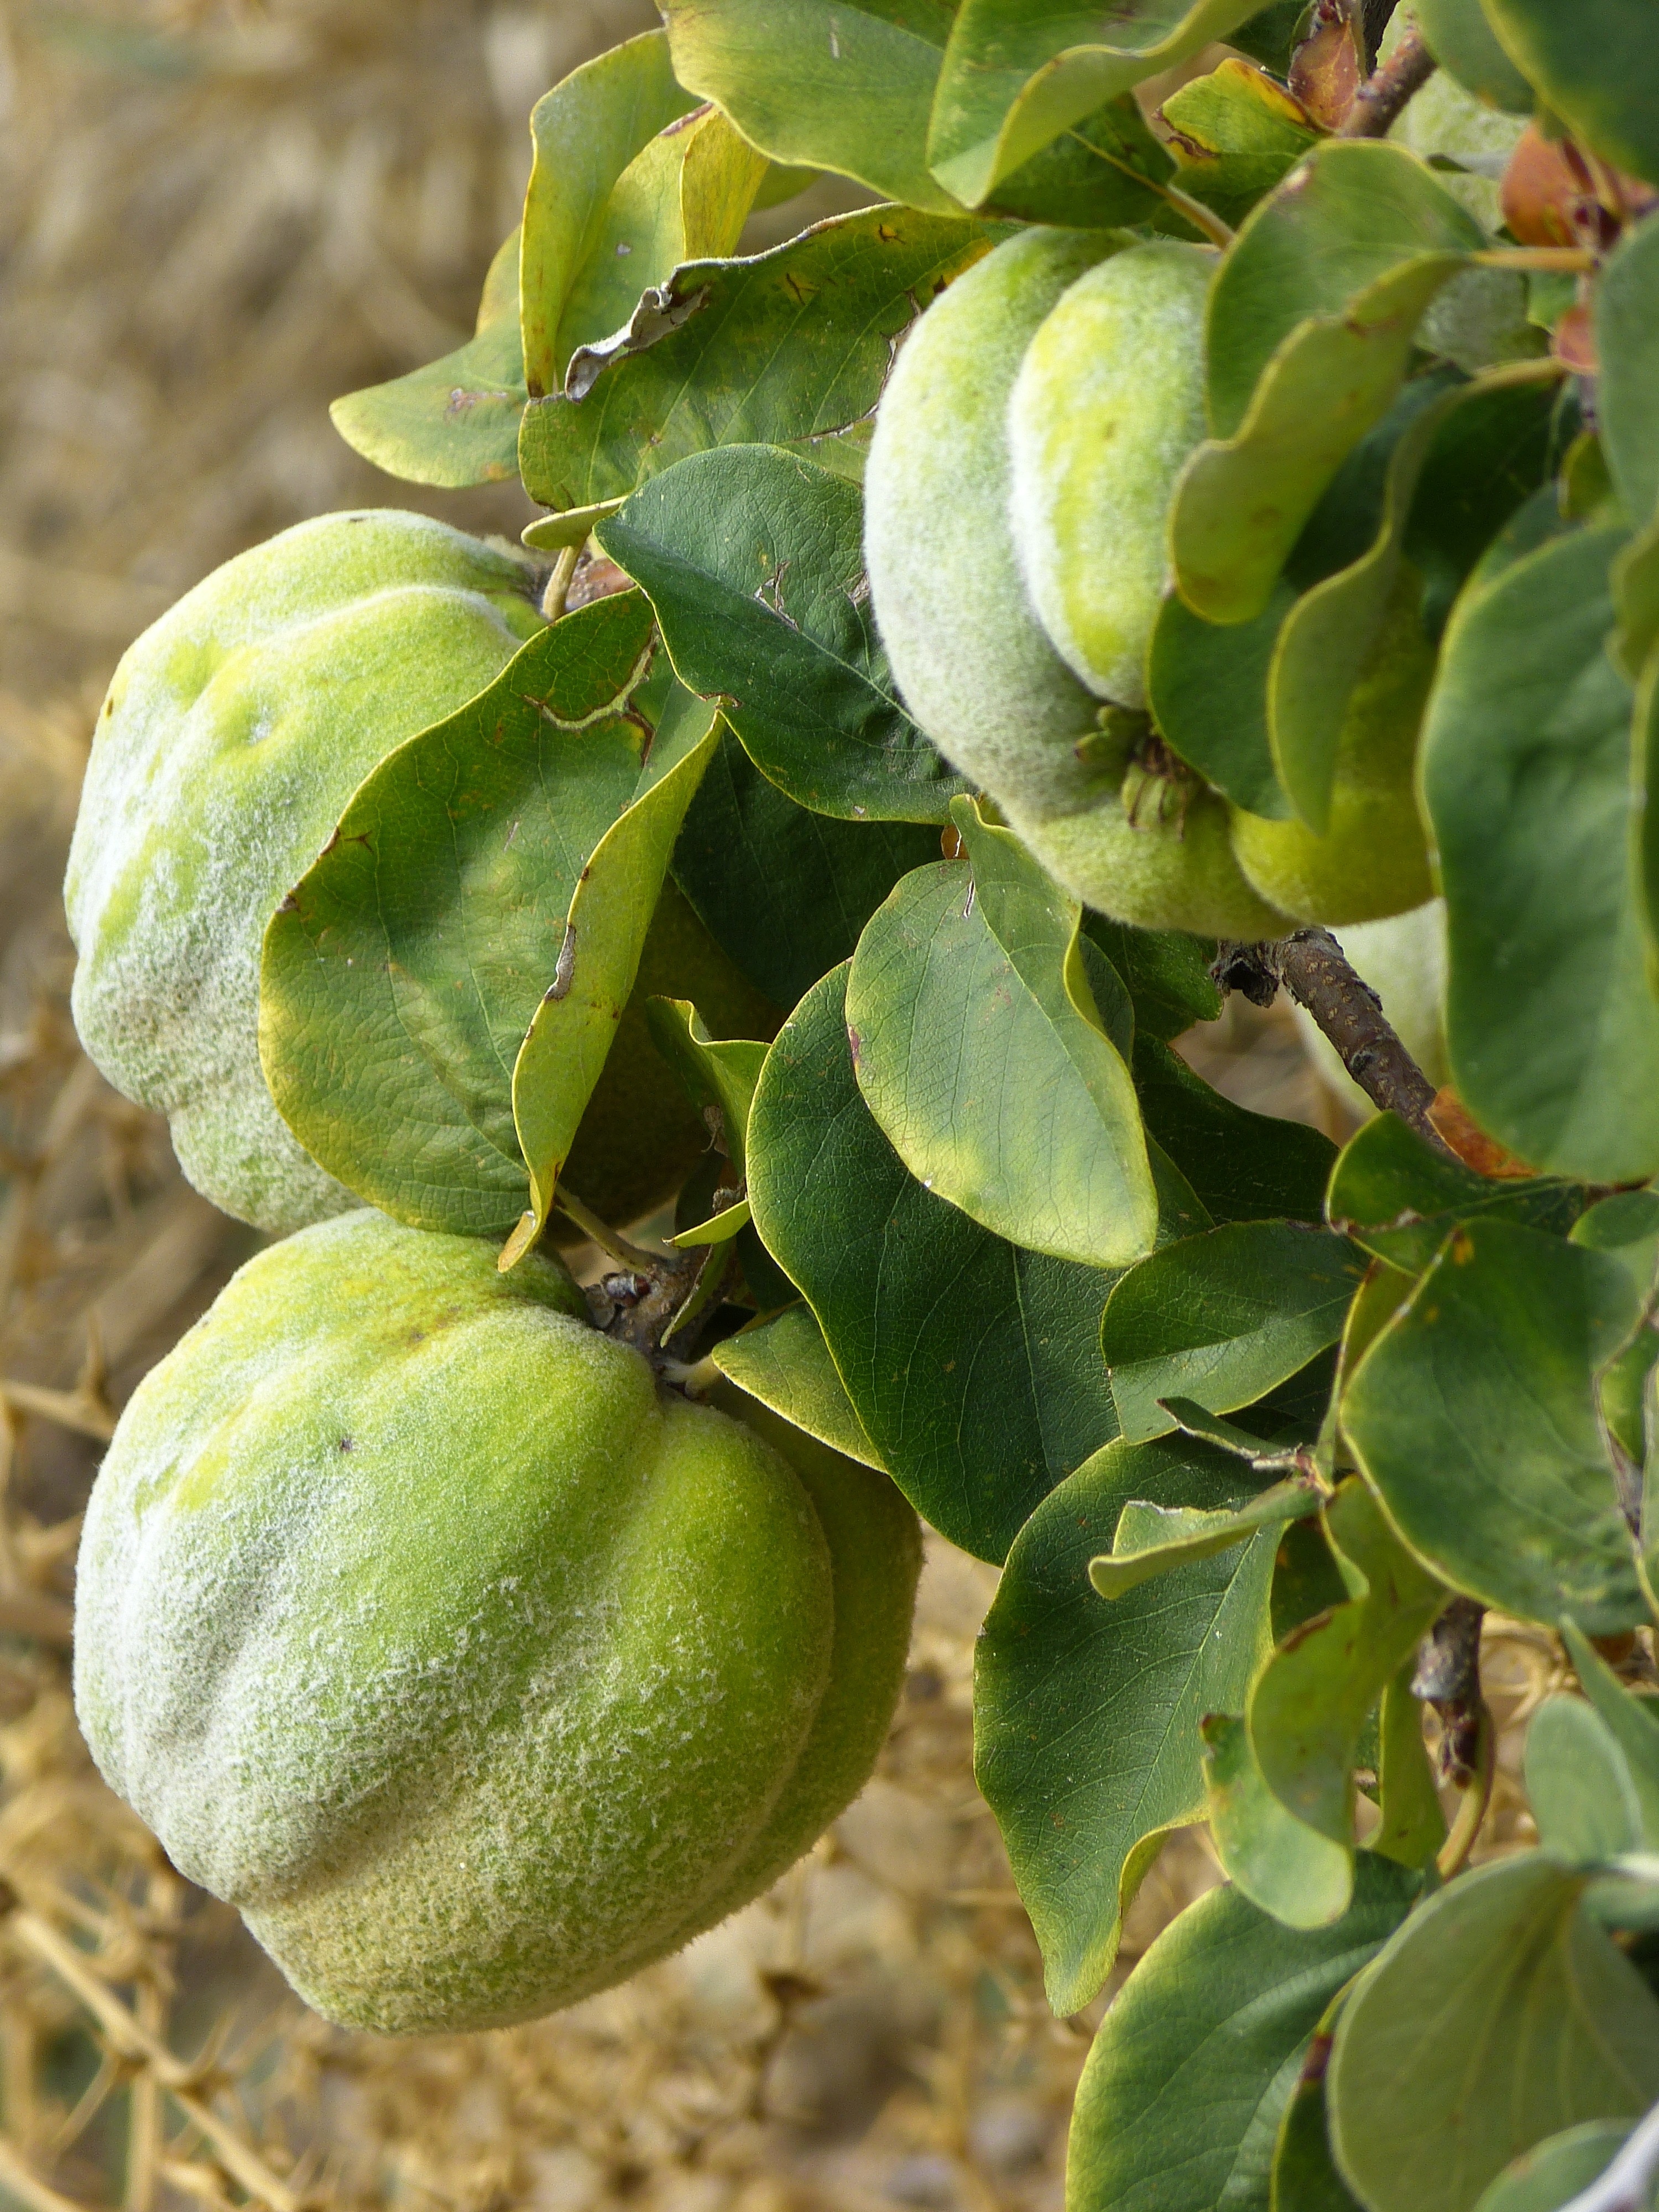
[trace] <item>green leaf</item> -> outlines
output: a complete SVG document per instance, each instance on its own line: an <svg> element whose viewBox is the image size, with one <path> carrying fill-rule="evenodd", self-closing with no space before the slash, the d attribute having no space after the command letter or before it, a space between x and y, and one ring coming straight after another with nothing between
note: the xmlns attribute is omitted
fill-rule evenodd
<svg viewBox="0 0 1659 2212"><path fill-rule="evenodd" d="M858 486L797 456L773 447L739 446L692 455L645 483L597 533L601 547L650 594L676 673L690 690L720 702L727 721L764 774L801 805L843 818L944 822L952 795L966 788L900 706L886 657L875 632L864 567L862 501Z"/></svg>
<svg viewBox="0 0 1659 2212"><path fill-rule="evenodd" d="M571 368L580 396L557 394L533 401L524 416L520 456L526 489L541 504L563 511L627 496L644 480L692 453L726 445L799 445L814 459L835 465L836 447L860 443L901 336L935 293L984 252L991 235L981 222L888 208L861 211L817 225L796 239L751 259L696 261L684 265L645 299L632 330L606 353L586 352Z"/></svg>
<svg viewBox="0 0 1659 2212"><path fill-rule="evenodd" d="M1010 832L988 827L967 801L957 815L971 864L943 861L905 877L866 927L851 964L846 1013L860 1091L878 1123L917 1181L1008 1241L1091 1267L1122 1267L1152 1249L1159 1214L1133 1080L1092 997L1079 946L1081 908L1050 882Z"/></svg>
<svg viewBox="0 0 1659 2212"><path fill-rule="evenodd" d="M574 340L564 343L561 329L571 293L598 240L614 188L628 167L660 131L695 104L673 80L666 36L658 29L628 40L577 69L538 103L530 119L534 159L526 196L520 275L523 362L528 392L534 397L559 389Z"/></svg>
<svg viewBox="0 0 1659 2212"><path fill-rule="evenodd" d="M1312 2038L1331 2000L1401 1924L1416 1888L1413 1879L1383 1862L1367 1857L1352 1910L1334 1926L1315 1933L1288 1931L1229 1887L1209 1891L1159 1935L1109 2011L1092 2046L1078 2091L1067 2166L1067 2212L1102 2212L1102 2207L1157 2207L1157 2212L1219 2212L1219 2207L1266 2209L1276 2137Z"/></svg>
<svg viewBox="0 0 1659 2212"><path fill-rule="evenodd" d="M1095 1347L1110 1275L1019 1249L986 1231L912 1178L870 1114L859 1091L845 1026L846 969L839 969L808 992L772 1047L756 1096L749 1128L749 1184L755 1221L767 1246L807 1297L859 1416L901 1490L941 1534L980 1557L999 1561L1036 1504L1117 1429L1106 1374Z"/></svg>
<svg viewBox="0 0 1659 2212"><path fill-rule="evenodd" d="M1407 370L1417 322L1441 286L1486 244L1483 233L1412 155L1379 142L1328 141L1252 214L1224 258L1211 295L1207 348L1212 440L1198 449L1179 483L1170 524L1177 587L1191 608L1212 622L1244 622L1261 612L1300 531L1344 459L1389 409Z"/></svg>
<svg viewBox="0 0 1659 2212"><path fill-rule="evenodd" d="M1268 683L1279 632L1298 599L1296 586L1288 576L1279 578L1263 610L1246 622L1223 623L1206 621L1175 592L1164 596L1154 628L1148 657L1148 702L1160 731L1181 757L1244 811L1271 819L1288 819L1292 811L1275 767L1267 712Z"/></svg>
<svg viewBox="0 0 1659 2212"><path fill-rule="evenodd" d="M1234 1223L1165 1248L1127 1273L1109 1299L1101 1336L1123 1436L1136 1442L1166 1433L1176 1425L1158 1401L1188 1396L1213 1413L1247 1407L1297 1373L1340 1335L1344 1316L1364 1272L1364 1262L1346 1241L1321 1229L1288 1222Z"/></svg>
<svg viewBox="0 0 1659 2212"><path fill-rule="evenodd" d="M1415 1273L1430 1264L1453 1226L1495 1217L1561 1237L1572 1228L1584 1201L1583 1186L1555 1177L1488 1178L1428 1144L1392 1113L1380 1114L1358 1131L1335 1162L1326 1200L1329 1223L1363 1249L1399 1269Z"/></svg>
<svg viewBox="0 0 1659 2212"><path fill-rule="evenodd" d="M1211 1838L1220 1863L1241 1895L1289 1929L1316 1929L1329 1927L1350 1909L1354 1881L1351 1849L1334 1843L1292 1815L1267 1786L1250 1742L1248 1723L1242 1717L1211 1713L1201 1723Z"/></svg>
<svg viewBox="0 0 1659 2212"><path fill-rule="evenodd" d="M717 715L681 692L678 713L660 721L636 795L603 836L583 870L568 915L552 981L538 1005L514 1062L512 1094L514 1121L530 1182L530 1207L509 1249L514 1259L529 1248L553 1211L556 1186L633 988L646 937L685 809L716 744Z"/></svg>
<svg viewBox="0 0 1659 2212"><path fill-rule="evenodd" d="M1553 112L1583 144L1626 171L1659 183L1659 54L1647 0L1579 0L1565 11L1554 0L1486 0L1486 10L1506 52L1539 94L1540 104Z"/></svg>
<svg viewBox="0 0 1659 2212"><path fill-rule="evenodd" d="M1443 446L1457 417L1490 408L1508 428L1517 392L1547 418L1557 364L1542 364L1547 381L1540 388L1538 365L1524 362L1488 372L1476 382L1449 381L1449 371L1413 380L1401 397L1416 408L1392 445L1376 536L1360 558L1305 592L1288 615L1278 637L1268 679L1268 714L1273 757L1280 784L1302 817L1320 835L1326 834L1345 719L1352 698L1380 637L1401 577L1404 544L1419 489L1437 446Z"/></svg>
<svg viewBox="0 0 1659 2212"><path fill-rule="evenodd" d="M1659 1192L1647 1188L1614 1193L1597 1201L1577 1218L1569 1232L1572 1243L1616 1257L1626 1268L1644 1310L1651 1306L1659 1263Z"/></svg>
<svg viewBox="0 0 1659 2212"><path fill-rule="evenodd" d="M1499 43L1481 0L1414 0L1413 12L1427 44L1443 70L1489 106L1513 114L1531 115L1536 101L1533 88Z"/></svg>
<svg viewBox="0 0 1659 2212"><path fill-rule="evenodd" d="M1528 1802L1540 1843L1553 1856L1570 1865L1594 1866L1642 1849L1644 1838L1640 1805L1628 1763L1607 1724L1591 1707L1573 1698L1554 1697L1540 1705L1528 1726L1525 1751L1525 1780Z"/></svg>
<svg viewBox="0 0 1659 2212"><path fill-rule="evenodd" d="M1646 1618L1629 1530L1619 1507L1597 1419L1595 1371L1626 1339L1638 1307L1627 1275L1616 1261L1510 1223L1486 1218L1456 1230L1348 1379L1342 1400L1342 1425L1360 1464L1411 1548L1455 1587L1510 1613L1551 1625L1571 1613L1594 1633L1614 1633Z"/></svg>
<svg viewBox="0 0 1659 2212"><path fill-rule="evenodd" d="M1646 981L1644 928L1630 868L1631 692L1605 649L1613 620L1607 568L1622 533L1595 528L1552 541L1465 594L1449 629L1425 726L1420 774L1441 858L1449 920L1448 1045L1456 1088L1485 1129L1535 1166L1608 1182L1641 1181L1659 1167L1659 1016Z"/></svg>
<svg viewBox="0 0 1659 2212"><path fill-rule="evenodd" d="M1137 1034L1133 1067L1145 1124L1150 1136L1178 1169L1215 1223L1285 1218L1317 1222L1335 1149L1321 1133L1304 1124L1252 1112L1217 1092L1171 1048L1143 1034Z"/></svg>
<svg viewBox="0 0 1659 2212"><path fill-rule="evenodd" d="M1489 548L1527 501L1540 491L1552 507L1558 502L1554 476L1564 405L1561 386L1551 385L1540 370L1537 382L1507 371L1478 380L1476 404L1455 409L1435 436L1419 475L1403 540L1404 556L1423 578L1422 616L1425 630L1438 641L1458 592Z"/></svg>
<svg viewBox="0 0 1659 2212"><path fill-rule="evenodd" d="M1585 1879L1534 1852L1485 1865L1450 1883L1414 1913L1361 1978L1338 2023L1328 2084L1334 2144L1340 2170L1370 2212L1463 2212L1517 2154L1582 2121L1638 2114L1659 2095L1659 2006L1632 1967L1578 1908Z"/></svg>
<svg viewBox="0 0 1659 2212"><path fill-rule="evenodd" d="M797 1304L719 1342L712 1351L714 1364L737 1386L802 1430L848 1457L884 1472L884 1466L845 1390L815 1318L805 1304Z"/></svg>
<svg viewBox="0 0 1659 2212"><path fill-rule="evenodd" d="M1102 1599L1115 1600L1144 1583L1195 1560L1212 1558L1248 1541L1263 1528L1278 1528L1319 1511L1322 1496L1311 1477L1296 1476L1271 1486L1243 1507L1218 1511L1185 1506L1168 1507L1134 1499L1125 1506L1114 1536L1113 1549L1090 1562L1090 1581Z"/></svg>
<svg viewBox="0 0 1659 2212"><path fill-rule="evenodd" d="M747 1119L768 1047L761 1042L714 1039L691 1003L659 996L647 1001L647 1018L652 1037L661 1056L680 1079L693 1103L706 1113L718 1113L722 1141L735 1176L741 1182L744 1172Z"/></svg>
<svg viewBox="0 0 1659 2212"><path fill-rule="evenodd" d="M1651 1711L1630 1696L1590 1644L1576 1620L1562 1623L1562 1636L1590 1705L1619 1747L1626 1763L1638 1808L1645 1847L1659 1852L1659 1721Z"/></svg>
<svg viewBox="0 0 1659 2212"><path fill-rule="evenodd" d="M513 1060L550 975L582 868L633 793L640 775L639 731L615 714L645 671L651 648L649 609L639 593L599 601L532 638L487 690L443 722L406 740L360 786L328 847L273 918L266 932L261 975L261 1055L273 1097L307 1149L360 1197L410 1225L480 1235L506 1230L523 1210L526 1178L512 1117Z"/></svg>
<svg viewBox="0 0 1659 2212"><path fill-rule="evenodd" d="M939 856L938 831L907 823L875 822L858 826L803 809L775 787L753 764L735 737L726 731L687 813L674 857L674 876L708 929L738 966L777 1005L791 1007L818 978L850 957L865 925L901 877Z"/></svg>
<svg viewBox="0 0 1659 2212"><path fill-rule="evenodd" d="M977 1647L975 1718L976 1778L1000 1824L1020 1892L1042 1950L1050 2003L1061 2014L1077 2011L1095 1995L1115 1957L1121 1917L1169 1830L1204 1815L1199 1723L1206 1712L1240 1705L1264 1650L1272 1537L1182 1569L1107 1606L1094 1593L1087 1576L1131 1499L1226 1509L1248 1501L1252 1479L1240 1461L1183 1437L1140 1447L1108 1445L1042 1502L1017 1538Z"/></svg>
<svg viewBox="0 0 1659 2212"><path fill-rule="evenodd" d="M1105 228L1154 222L1188 234L1190 227L1173 210L1163 188L1176 168L1160 139L1151 131L1133 94L1124 93L1061 133L994 188L983 207L984 214L1079 228Z"/></svg>
<svg viewBox="0 0 1659 2212"><path fill-rule="evenodd" d="M1213 70L1183 86L1163 103L1160 114L1171 132L1178 187L1210 207L1234 227L1319 141L1322 134L1296 99L1272 77L1236 57L1227 57Z"/></svg>
<svg viewBox="0 0 1659 2212"><path fill-rule="evenodd" d="M453 488L510 480L517 476L519 423L526 401L518 291L520 232L516 229L496 253L487 273L474 337L449 355L397 379L338 398L329 408L334 426L349 447L386 472L408 481Z"/></svg>
<svg viewBox="0 0 1659 2212"><path fill-rule="evenodd" d="M962 0L946 47L927 144L933 177L965 205L978 206L1007 178L1068 128L1145 79L1181 63L1255 12L1250 0L1126 0L1103 20L1099 10L1076 6L1036 11L1020 0Z"/></svg>
<svg viewBox="0 0 1659 2212"><path fill-rule="evenodd" d="M1424 1735L1422 1705L1412 1692L1415 1662L1407 1661L1384 1689L1379 1723L1378 1801L1382 1817L1370 1848L1411 1869L1424 1869L1438 1856L1449 1832Z"/></svg>
<svg viewBox="0 0 1659 2212"><path fill-rule="evenodd" d="M1590 2121L1562 2131L1518 2158L1481 2194L1474 2212L1565 2212L1571 2201L1601 2176L1632 2132L1629 2123L1618 2121Z"/></svg>
<svg viewBox="0 0 1659 2212"><path fill-rule="evenodd" d="M1266 1784L1288 1813L1352 1857L1355 1803L1353 1773L1366 1721L1443 1607L1446 1594L1439 1580L1424 1571L1390 1530L1373 1496L1355 1479L1344 1483L1325 1512L1326 1532L1352 1594L1349 1602L1318 1617L1274 1651L1254 1686L1248 1713L1251 1744Z"/></svg>
<svg viewBox="0 0 1659 2212"><path fill-rule="evenodd" d="M1166 1042L1199 1022L1215 1020L1222 1011L1221 995L1210 971L1216 952L1215 942L1175 932L1152 932L1117 922L1091 910L1085 919L1085 935L1103 951L1130 994L1138 1040Z"/></svg>
<svg viewBox="0 0 1659 2212"><path fill-rule="evenodd" d="M1269 2212L1364 2212L1337 2171L1329 2142L1325 2078L1335 2024L1346 1993L1340 1991L1321 2020L1304 2059L1302 2069L1282 2115L1273 2153Z"/></svg>
<svg viewBox="0 0 1659 2212"><path fill-rule="evenodd" d="M947 211L955 204L928 173L926 155L927 123L952 10L948 0L666 0L663 9L678 80L701 96L718 101L748 138L776 161L848 174L884 197L916 207Z"/></svg>
<svg viewBox="0 0 1659 2212"><path fill-rule="evenodd" d="M1659 507L1659 218L1651 217L1627 232L1596 278L1593 305L1597 361L1596 423L1613 480L1629 518L1638 525L1647 522Z"/></svg>

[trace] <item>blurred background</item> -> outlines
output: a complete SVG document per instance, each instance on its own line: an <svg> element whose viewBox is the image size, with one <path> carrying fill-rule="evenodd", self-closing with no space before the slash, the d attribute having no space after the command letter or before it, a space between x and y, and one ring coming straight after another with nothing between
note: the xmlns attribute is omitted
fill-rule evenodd
<svg viewBox="0 0 1659 2212"><path fill-rule="evenodd" d="M645 0L0 0L0 2204L27 2209L301 2206L789 2212L1058 2207L1069 2101L1098 2011L1057 2022L1042 2002L1037 1954L970 1767L970 1658L995 1574L938 1542L930 1553L907 1691L878 1778L779 1889L674 1961L560 2018L490 2037L394 2044L332 2030L299 2008L229 1912L188 1888L91 1770L69 1698L69 1600L80 1508L119 1405L254 1244L181 1182L161 1124L111 1093L79 1053L66 1009L71 957L58 887L97 702L122 647L182 592L229 555L306 515L355 504L415 504L465 527L516 534L530 511L516 488L429 495L379 476L334 436L326 402L447 351L469 333L487 260L519 218L535 97L589 53L656 21ZM1285 1016L1235 1005L1190 1050L1212 1080L1261 1109L1342 1127ZM1134 1909L1121 1974L1175 1911L1218 1877L1196 1833L1170 1845ZM1552 1662L1536 1641L1499 1627L1491 1667L1513 1716L1540 1694ZM1498 1833L1516 1832L1511 1788Z"/></svg>

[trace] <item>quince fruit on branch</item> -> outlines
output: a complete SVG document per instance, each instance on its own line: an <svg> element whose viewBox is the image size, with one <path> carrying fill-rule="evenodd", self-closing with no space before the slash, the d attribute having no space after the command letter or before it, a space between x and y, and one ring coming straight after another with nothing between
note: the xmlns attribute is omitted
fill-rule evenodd
<svg viewBox="0 0 1659 2212"><path fill-rule="evenodd" d="M306 2000L333 2020L393 2033L489 2028L539 2014L625 1978L757 1895L801 1853L864 1784L886 1730L902 1674L920 1554L916 1518L889 1482L760 1414L757 1428L662 1387L643 1356L591 1327L581 1293L556 1261L533 1255L504 1279L482 1242L402 1228L366 1210L311 1227L254 1259L135 1394L94 1491L79 1565L76 1693L82 1728L104 1775L153 1827L179 1869L234 1905Z"/></svg>
<svg viewBox="0 0 1659 2212"><path fill-rule="evenodd" d="M142 635L121 659L100 716L71 850L65 897L79 959L71 999L76 1025L91 1058L124 1095L167 1115L174 1146L188 1179L223 1210L263 1228L283 1232L358 1203L300 1146L279 1115L258 1064L258 1008L261 941L269 915L321 851L357 784L399 743L475 696L544 624L527 563L428 518L397 510L333 514L295 526L217 568Z"/></svg>
<svg viewBox="0 0 1659 2212"><path fill-rule="evenodd" d="M1133 241L1124 234L1031 229L1004 243L960 278L930 307L903 348L880 404L866 477L866 557L877 623L907 708L955 767L980 783L1047 868L1076 896L1115 919L1245 939L1281 934L1287 923L1247 882L1233 856L1220 796L1188 775L1176 792L1146 793L1146 773L1160 774L1160 750L1125 742L1115 723L1144 704L1146 648L1166 578L1166 518L1176 473L1203 432L1202 313L1213 256L1201 248Z"/></svg>

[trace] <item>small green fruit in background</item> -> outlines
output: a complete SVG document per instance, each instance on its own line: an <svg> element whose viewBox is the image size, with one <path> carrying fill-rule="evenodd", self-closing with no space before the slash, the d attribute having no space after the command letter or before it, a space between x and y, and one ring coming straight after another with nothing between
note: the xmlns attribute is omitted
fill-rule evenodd
<svg viewBox="0 0 1659 2212"><path fill-rule="evenodd" d="M1449 1079L1443 1015L1448 956L1444 901L1436 899L1408 912L1374 922L1343 927L1340 938L1342 951L1357 973L1378 995L1385 1015L1425 1076L1437 1087ZM1377 1110L1373 1103L1347 1073L1340 1055L1304 1008L1292 1007L1304 1048L1323 1083L1355 1115L1369 1117Z"/></svg>
<svg viewBox="0 0 1659 2212"><path fill-rule="evenodd" d="M1228 807L1218 794L1154 743L1150 763L1128 759L1118 784L1087 809L1042 820L1016 819L1018 834L1046 869L1075 896L1114 919L1148 929L1180 929L1199 935L1255 939L1283 935L1291 925L1247 883L1232 850Z"/></svg>
<svg viewBox="0 0 1659 2212"><path fill-rule="evenodd" d="M1133 708L1146 703L1146 658L1168 574L1167 521L1176 476L1206 431L1203 343L1206 293L1218 258L1213 250L1164 241L1136 246L1095 266L1070 287L1032 338L1012 389L1008 412L1012 532L1024 580L1044 629L1074 674L1101 698Z"/></svg>
<svg viewBox="0 0 1659 2212"><path fill-rule="evenodd" d="M82 1725L103 1774L150 1824L182 1872L234 1904L304 1997L331 2019L393 2033L485 2028L535 2016L624 1978L758 1893L856 1794L875 1761L902 1680L920 1552L915 1519L889 1482L759 1417L752 1425L660 1389L643 1357L590 1328L580 1292L555 1261L533 1255L505 1279L483 1242L408 1230L363 1211L310 1228L252 1260L131 1401L94 1492L78 1569L76 1692Z"/></svg>
<svg viewBox="0 0 1659 2212"><path fill-rule="evenodd" d="M319 854L356 785L398 743L453 711L491 681L525 641L544 627L526 562L413 513L372 511L331 514L298 526L224 564L143 634L121 660L100 718L71 850L65 895L79 962L72 993L75 1023L93 1060L125 1095L167 1114L179 1162L192 1183L227 1212L283 1232L356 1203L296 1142L277 1114L259 1066L257 1036L260 943L270 912Z"/></svg>
<svg viewBox="0 0 1659 2212"><path fill-rule="evenodd" d="M1118 234L1035 228L1017 235L975 264L932 305L907 339L880 402L866 478L866 555L876 621L905 706L954 767L979 782L1012 816L1068 811L1094 794L1094 781L1074 751L1096 727L1097 702L1066 665L1034 613L1017 562L1009 528L1008 398L1028 344L1063 293L1085 270L1125 242Z"/></svg>
<svg viewBox="0 0 1659 2212"><path fill-rule="evenodd" d="M1421 906L1435 890L1416 788L1415 763L1419 728L1435 667L1435 655L1419 620L1419 579L1404 569L1374 648L1350 701L1340 734L1328 832L1320 836L1300 820L1270 820L1234 809L1231 842L1243 872L1260 896L1299 921L1335 925L1377 920Z"/></svg>

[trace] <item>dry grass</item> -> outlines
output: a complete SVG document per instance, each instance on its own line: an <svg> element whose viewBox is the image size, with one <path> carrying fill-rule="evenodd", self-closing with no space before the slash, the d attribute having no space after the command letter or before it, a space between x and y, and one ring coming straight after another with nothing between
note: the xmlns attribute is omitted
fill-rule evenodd
<svg viewBox="0 0 1659 2212"><path fill-rule="evenodd" d="M331 395L414 365L465 334L488 254L517 217L531 100L582 54L652 19L643 0L486 5L481 0L0 1L0 2201L27 2207L304 2205L761 2212L907 2205L1008 2212L1057 2204L1066 2119L1092 2020L1056 2023L1042 2004L1037 1954L969 1768L971 1649L995 1577L940 1543L931 1550L908 1688L877 1782L811 1856L768 1897L677 1960L564 2016L501 2035L395 2045L334 2031L302 2012L227 1911L188 1888L94 1773L75 1729L68 1686L68 1598L78 1513L115 1409L253 1244L181 1182L160 1124L110 1092L78 1052L65 1005L71 958L56 893L94 706L119 648L185 586L239 548L305 514L355 502L415 503L472 527L515 530L526 509L516 490L425 495L375 476L334 438L324 410ZM1209 1041L1207 1067L1236 1096L1330 1123L1285 1027L1241 1013ZM1545 1639L1498 1628L1493 1659L1509 1717L1495 1837L1522 1840L1512 1726L1556 1675ZM1200 1838L1170 1849L1133 1913L1125 1963L1216 1873Z"/></svg>

